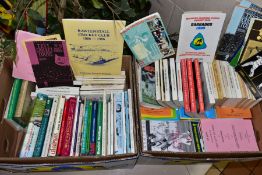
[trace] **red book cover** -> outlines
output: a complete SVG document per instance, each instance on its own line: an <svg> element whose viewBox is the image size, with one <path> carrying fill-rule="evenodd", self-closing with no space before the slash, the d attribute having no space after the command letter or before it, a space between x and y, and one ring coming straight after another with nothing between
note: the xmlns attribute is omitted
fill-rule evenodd
<svg viewBox="0 0 262 175"><path fill-rule="evenodd" d="M189 96L188 80L187 72L187 68L186 59L181 59L181 68L182 80L182 84L183 94L184 104L185 112L190 112Z"/></svg>
<svg viewBox="0 0 262 175"><path fill-rule="evenodd" d="M76 105L77 99L74 97L70 97L68 101L68 114L65 126L65 131L63 137L62 143L61 154L63 156L69 156L70 154L71 142L73 129L74 117Z"/></svg>
<svg viewBox="0 0 262 175"><path fill-rule="evenodd" d="M199 108L199 112L204 112L204 106L203 93L202 84L200 72L200 67L198 59L194 59L194 63L196 76L197 92L198 94Z"/></svg>
<svg viewBox="0 0 262 175"><path fill-rule="evenodd" d="M66 100L64 107L64 109L62 119L60 130L60 132L58 141L57 152L56 154L59 156L61 155L62 142L63 142L64 135L66 122L68 115L68 106L69 100Z"/></svg>
<svg viewBox="0 0 262 175"><path fill-rule="evenodd" d="M192 59L187 59L187 67L188 77L189 93L190 102L191 112L197 112L196 101L195 89L194 80L193 70L192 63Z"/></svg>

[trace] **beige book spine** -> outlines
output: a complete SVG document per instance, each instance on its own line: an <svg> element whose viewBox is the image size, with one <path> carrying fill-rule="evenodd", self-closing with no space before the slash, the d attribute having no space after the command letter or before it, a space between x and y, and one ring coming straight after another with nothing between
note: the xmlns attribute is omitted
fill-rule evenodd
<svg viewBox="0 0 262 175"><path fill-rule="evenodd" d="M15 117L21 117L22 115L23 107L25 99L28 86L28 81L24 80L23 81L21 86L21 90L20 91L18 100L16 109L15 113Z"/></svg>

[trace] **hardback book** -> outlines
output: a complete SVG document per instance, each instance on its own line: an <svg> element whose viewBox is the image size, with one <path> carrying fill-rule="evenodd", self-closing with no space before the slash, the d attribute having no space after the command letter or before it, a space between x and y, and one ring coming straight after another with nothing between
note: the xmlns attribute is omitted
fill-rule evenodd
<svg viewBox="0 0 262 175"><path fill-rule="evenodd" d="M189 94L188 79L188 74L186 62L186 59L182 59L180 63L181 67L181 71L182 83L183 94L184 104L185 112L189 112L191 111L190 108Z"/></svg>
<svg viewBox="0 0 262 175"><path fill-rule="evenodd" d="M26 96L28 90L27 89L29 88L28 85L29 82L27 80L23 80L21 86L18 99L17 102L16 110L14 116L15 117L22 117L22 115L23 107Z"/></svg>
<svg viewBox="0 0 262 175"><path fill-rule="evenodd" d="M261 51L256 54L240 64L236 67L236 70L242 78L252 93L257 99L262 97L262 70L260 67L262 64L262 51Z"/></svg>
<svg viewBox="0 0 262 175"><path fill-rule="evenodd" d="M180 31L176 59L177 62L180 62L181 59L191 58L195 59L196 58L201 61L208 62L212 62L214 58L221 31L222 29L226 14L221 12L205 12L200 11L198 12L185 12L182 16L181 26Z"/></svg>
<svg viewBox="0 0 262 175"><path fill-rule="evenodd" d="M62 21L63 25L70 62L72 68L76 79L83 77L95 77L111 75L119 75L121 72L122 59L123 49L123 43L124 41L119 31L125 27L125 21L115 20L107 20L85 19L63 19Z"/></svg>
<svg viewBox="0 0 262 175"><path fill-rule="evenodd" d="M159 13L155 13L138 20L122 29L121 33L125 41L134 55L141 67L143 67L163 58L173 55L175 52L171 43L169 37Z"/></svg>
<svg viewBox="0 0 262 175"><path fill-rule="evenodd" d="M251 18L250 24L246 34L245 43L242 47L241 51L240 52L240 56L238 62L238 64L244 61L253 56L259 52L262 51L262 19ZM261 12L262 14L262 11Z"/></svg>
<svg viewBox="0 0 262 175"><path fill-rule="evenodd" d="M36 80L36 83L39 88L43 87L58 86L68 86L73 85L73 76L69 62L65 41L26 41L26 45Z"/></svg>
<svg viewBox="0 0 262 175"><path fill-rule="evenodd" d="M54 124L54 121L56 117L57 108L58 104L58 101L59 97L54 97L53 100L52 106L49 118L46 132L44 141L45 145L44 143L42 150L41 157L47 157L49 150L49 146L51 141L51 137Z"/></svg>
<svg viewBox="0 0 262 175"><path fill-rule="evenodd" d="M46 102L45 110L43 115L41 124L37 138L37 139L33 154L33 157L41 157L43 147L45 139L45 137L49 120L51 110L53 99L49 98L48 98Z"/></svg>
<svg viewBox="0 0 262 175"><path fill-rule="evenodd" d="M16 110L18 101L19 100L19 96L21 88L21 87L23 80L19 79L15 79L13 84L12 91L10 95L10 99L7 116L7 119L12 119L15 115Z"/></svg>
<svg viewBox="0 0 262 175"><path fill-rule="evenodd" d="M245 39L246 32L248 28L251 18L261 18L262 16L262 8L255 4L247 0L242 0L239 5L234 8L230 21L228 25L225 33L222 37L219 43L216 54L216 59L223 60L230 62L231 62L231 65L236 66L238 59L234 60L234 57L238 58L239 53L243 43Z"/></svg>
<svg viewBox="0 0 262 175"><path fill-rule="evenodd" d="M206 153L207 152L228 152L249 151L259 151L251 120L245 119L247 120L239 119L201 119L200 124L203 139Z"/></svg>
<svg viewBox="0 0 262 175"><path fill-rule="evenodd" d="M71 141L73 132L74 116L75 118L76 105L77 101L76 97L71 97L69 98L68 107L68 113L66 122L65 127L62 143L61 150L60 154L63 156L68 156L70 155Z"/></svg>
<svg viewBox="0 0 262 175"><path fill-rule="evenodd" d="M143 150L146 151L159 151L180 152L196 152L194 138L190 121L158 121L146 120L142 120L143 144Z"/></svg>
<svg viewBox="0 0 262 175"><path fill-rule="evenodd" d="M140 95L139 93L140 99L140 103L145 106L156 108L160 108L161 107L158 103L156 99L156 82L155 67L155 63L150 64L142 68L138 67L142 70L138 71L139 74L140 72L142 73L138 75L139 81L139 87Z"/></svg>
<svg viewBox="0 0 262 175"><path fill-rule="evenodd" d="M36 143L40 127L42 119L42 118L44 114L46 103L48 97L46 95L42 94L38 94L38 95L35 101L32 113L25 137L23 142L19 157L32 157Z"/></svg>

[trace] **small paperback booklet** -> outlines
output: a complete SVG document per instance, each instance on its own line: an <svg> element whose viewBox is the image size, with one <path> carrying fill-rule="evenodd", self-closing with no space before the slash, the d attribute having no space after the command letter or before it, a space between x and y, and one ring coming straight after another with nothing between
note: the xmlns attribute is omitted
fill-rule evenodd
<svg viewBox="0 0 262 175"><path fill-rule="evenodd" d="M181 59L192 58L196 58L201 61L208 62L212 62L214 58L218 42L223 25L226 15L227 14L220 12L216 12L201 11L197 12L185 12L182 16L182 18L179 39L176 60L179 63Z"/></svg>
<svg viewBox="0 0 262 175"><path fill-rule="evenodd" d="M154 13L135 22L125 27L121 32L122 36L134 55L138 62L143 67L151 63L174 54L175 52L169 38L162 20L159 13Z"/></svg>
<svg viewBox="0 0 262 175"><path fill-rule="evenodd" d="M68 56L66 48L65 41L26 41L26 47L28 51L34 74L36 79L36 83L39 88L43 87L62 86L68 86L73 85L73 75L70 67L69 62Z"/></svg>
<svg viewBox="0 0 262 175"><path fill-rule="evenodd" d="M142 120L143 140L143 149L146 151L162 151L183 152L194 152L196 151L195 147L194 134L193 134L191 125L190 121L166 121L146 120Z"/></svg>
<svg viewBox="0 0 262 175"><path fill-rule="evenodd" d="M201 119L200 125L206 153L207 152L226 152L249 151L259 151L258 147L254 133L252 124L251 120L235 119Z"/></svg>
<svg viewBox="0 0 262 175"><path fill-rule="evenodd" d="M262 63L262 51L261 51L256 54L240 64L235 68L246 84L247 86L253 94L256 99L257 97L257 99L262 97L262 71L261 67Z"/></svg>

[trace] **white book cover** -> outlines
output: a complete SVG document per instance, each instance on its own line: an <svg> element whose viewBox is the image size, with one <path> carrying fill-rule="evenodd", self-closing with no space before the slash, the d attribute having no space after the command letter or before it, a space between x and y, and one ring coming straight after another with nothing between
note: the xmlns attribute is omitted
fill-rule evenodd
<svg viewBox="0 0 262 175"><path fill-rule="evenodd" d="M49 96L53 96L66 95L75 95L75 96L79 95L79 87L73 87L65 86L62 86L58 87L52 87L40 88L36 88L36 93L41 93L45 94Z"/></svg>
<svg viewBox="0 0 262 175"><path fill-rule="evenodd" d="M115 137L115 125L116 127L115 121L116 121L114 110L115 112L114 108L115 110L114 96L112 92L111 95L111 113L110 118L111 126L110 131L111 135L110 146L110 155L113 155L114 153Z"/></svg>
<svg viewBox="0 0 262 175"><path fill-rule="evenodd" d="M104 92L103 97L103 113L102 128L102 156L106 156L107 154L107 132L108 134L107 127L108 120L107 113L108 112L107 105L107 97L106 92Z"/></svg>
<svg viewBox="0 0 262 175"><path fill-rule="evenodd" d="M176 60L178 63L182 59L190 58L194 59L196 58L201 61L208 62L212 62L214 58L219 39L225 18L227 14L220 12L204 12L198 11L200 12L188 12L183 14L182 17L178 44Z"/></svg>
<svg viewBox="0 0 262 175"><path fill-rule="evenodd" d="M231 98L237 98L237 93L235 85L233 76L234 76L231 70L231 66L228 64L226 65L228 77L230 81L231 92L234 93L232 95L234 96Z"/></svg>
<svg viewBox="0 0 262 175"><path fill-rule="evenodd" d="M92 79L121 79L125 78L124 79L126 78L125 71L121 71L121 74L119 75L103 75L103 77L90 77L76 76L75 77L77 81L94 80Z"/></svg>
<svg viewBox="0 0 262 175"><path fill-rule="evenodd" d="M133 102L131 89L128 89L128 93L129 107L129 112L130 128L130 135L131 149L131 153L135 153L135 149L134 138L134 118L133 113L134 115L133 110L133 105L132 101Z"/></svg>
<svg viewBox="0 0 262 175"><path fill-rule="evenodd" d="M235 85L236 95L237 93L237 98L244 98L242 96L242 92L241 91L239 79L238 80L237 74L234 69L233 67L229 66L232 73L233 81Z"/></svg>
<svg viewBox="0 0 262 175"><path fill-rule="evenodd" d="M177 62L176 65L177 70L176 68L177 74L176 72L177 80L178 95L178 99L182 106L183 104L184 106L183 101L183 95L182 82L182 78L181 69L180 62Z"/></svg>
<svg viewBox="0 0 262 175"><path fill-rule="evenodd" d="M217 60L213 60L215 61L216 71L217 69L217 74L219 81L223 96L224 98L226 95L226 93L223 80L222 75L222 74L219 62L221 62Z"/></svg>
<svg viewBox="0 0 262 175"><path fill-rule="evenodd" d="M163 59L163 71L164 75L163 76L163 80L165 85L164 89L165 93L165 101L171 101L170 95L171 97L170 91L169 72L168 73L169 68L168 59Z"/></svg>
<svg viewBox="0 0 262 175"><path fill-rule="evenodd" d="M174 58L170 58L169 61L170 72L171 84L172 100L174 101L178 101L178 97L177 86L176 75L175 60Z"/></svg>
<svg viewBox="0 0 262 175"><path fill-rule="evenodd" d="M70 151L70 156L74 156L74 148L76 144L75 139L76 141L77 134L77 130L76 132L77 126L78 122L77 124L79 118L78 117L79 111L80 113L79 108L79 104L80 98L78 95L77 99L75 111L74 118L72 133L72 137Z"/></svg>
<svg viewBox="0 0 262 175"><path fill-rule="evenodd" d="M78 128L77 137L76 148L75 155L73 156L78 157L80 154L81 138L82 132L83 114L84 116L84 105L82 102L80 105L80 112L79 117Z"/></svg>
<svg viewBox="0 0 262 175"><path fill-rule="evenodd" d="M157 101L161 100L161 96L160 81L160 77L159 62L161 61L156 61L155 64L155 78L156 92L156 99Z"/></svg>
<svg viewBox="0 0 262 175"><path fill-rule="evenodd" d="M124 84L121 84L117 85L83 85L80 89L80 91L85 91L100 90L120 90L124 89L125 85Z"/></svg>
<svg viewBox="0 0 262 175"><path fill-rule="evenodd" d="M107 155L111 155L111 135L112 137L110 130L111 132L111 102L109 102L111 101L107 102L107 110L108 108L107 115L108 120L107 127L107 146L106 144L107 148Z"/></svg>
<svg viewBox="0 0 262 175"><path fill-rule="evenodd" d="M224 68L226 81L230 94L227 95L229 95L228 98L235 98L236 96L235 91L233 85L233 84L230 73L229 67L230 65L225 61L221 62L221 64L222 64Z"/></svg>
<svg viewBox="0 0 262 175"><path fill-rule="evenodd" d="M90 80L80 81L75 80L77 81L73 81L73 84L77 86L86 85L92 85L92 84L96 85L100 84L98 85L109 84L125 84L125 79L94 79Z"/></svg>
<svg viewBox="0 0 262 175"><path fill-rule="evenodd" d="M41 156L42 157L47 157L49 149L51 138L52 133L54 124L55 116L56 118L57 108L59 97L54 97L53 100L53 102L50 115L47 128L44 142L42 151Z"/></svg>
<svg viewBox="0 0 262 175"><path fill-rule="evenodd" d="M56 156L57 146L58 146L58 142L60 131L62 119L63 112L65 101L65 97L60 96L58 104L58 107L55 119L53 128L53 132L51 138L50 146L48 156Z"/></svg>

